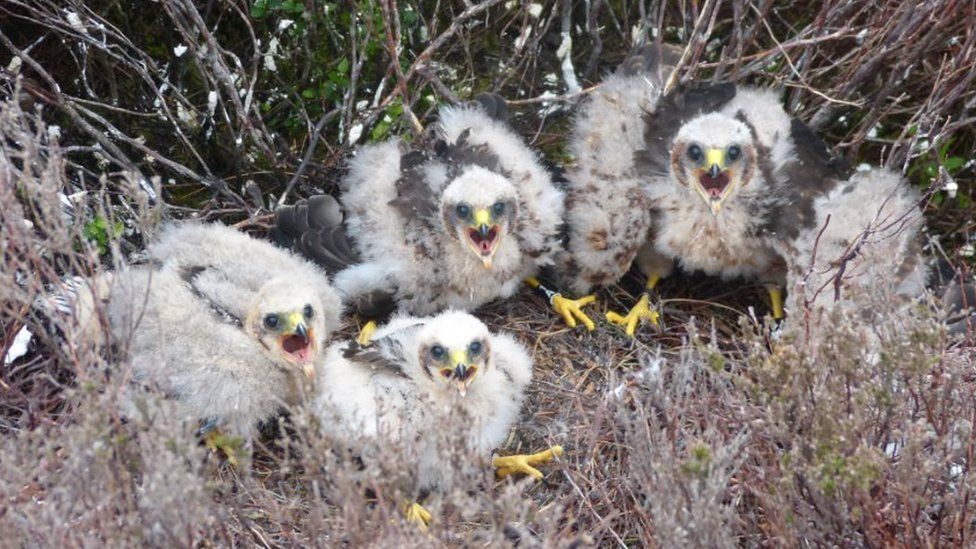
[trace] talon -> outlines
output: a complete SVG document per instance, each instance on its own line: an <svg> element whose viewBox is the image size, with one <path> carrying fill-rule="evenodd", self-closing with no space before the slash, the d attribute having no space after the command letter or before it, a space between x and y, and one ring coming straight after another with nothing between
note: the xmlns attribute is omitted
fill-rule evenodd
<svg viewBox="0 0 976 549"><path fill-rule="evenodd" d="M405 517L408 521L414 523L422 532L427 532L429 524L432 518L431 513L418 503L414 502L408 502L404 510Z"/></svg>
<svg viewBox="0 0 976 549"><path fill-rule="evenodd" d="M363 325L357 338L357 343L363 346L365 346L369 344L373 334L374 334L377 329L377 325L374 321L370 320Z"/></svg>
<svg viewBox="0 0 976 549"><path fill-rule="evenodd" d="M633 337L636 331L636 327L641 320L647 320L655 326L660 326L658 321L660 314L649 307L649 296L646 292L626 315L621 315L612 311L607 312L606 317L608 322L625 327L625 331L626 335Z"/></svg>
<svg viewBox="0 0 976 549"><path fill-rule="evenodd" d="M551 299L551 303L555 311L561 315L566 323L571 328L577 327L577 321L582 322L588 331L593 331L596 325L582 309L596 300L595 295L590 295L575 299L569 299L564 297L560 294L555 294Z"/></svg>
<svg viewBox="0 0 976 549"><path fill-rule="evenodd" d="M561 446L556 445L544 451L527 455L523 454L508 456L498 456L493 459L493 465L496 469L496 474L500 479L515 473L520 473L528 475L538 480L543 479L543 474L533 466L547 463L551 461L555 458L563 455L563 450Z"/></svg>

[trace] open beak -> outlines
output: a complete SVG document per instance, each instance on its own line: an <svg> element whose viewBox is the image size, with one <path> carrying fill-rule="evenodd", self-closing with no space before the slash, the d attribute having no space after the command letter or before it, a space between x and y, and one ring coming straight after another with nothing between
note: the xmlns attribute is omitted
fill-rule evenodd
<svg viewBox="0 0 976 549"><path fill-rule="evenodd" d="M474 222L466 228L465 233L468 246L483 263L486 268L491 269L494 254L497 250L502 237L501 227L493 221L490 211L486 209L475 210Z"/></svg>
<svg viewBox="0 0 976 549"><path fill-rule="evenodd" d="M713 214L718 214L722 207L732 188L732 178L725 161L725 151L721 149L707 149L705 164L707 168L698 170L696 190L709 206Z"/></svg>
<svg viewBox="0 0 976 549"><path fill-rule="evenodd" d="M306 325L304 317L301 313L297 313L287 318L292 327L286 330L280 341L282 350L289 361L300 366L307 378L313 379L315 375L313 356L315 347L314 332Z"/></svg>
<svg viewBox="0 0 976 549"><path fill-rule="evenodd" d="M455 368L454 373L455 385L461 397L466 396L467 386L468 381L467 376L468 364L458 363Z"/></svg>
<svg viewBox="0 0 976 549"><path fill-rule="evenodd" d="M455 365L453 378L455 386L462 398L466 396L468 381L468 371L469 365L468 354L466 350L457 350L451 352L451 361Z"/></svg>

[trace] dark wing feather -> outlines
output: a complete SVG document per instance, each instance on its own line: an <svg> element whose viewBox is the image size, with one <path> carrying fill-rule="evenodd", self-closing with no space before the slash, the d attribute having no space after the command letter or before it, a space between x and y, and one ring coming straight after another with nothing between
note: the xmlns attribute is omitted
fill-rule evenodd
<svg viewBox="0 0 976 549"><path fill-rule="evenodd" d="M355 341L350 341L342 351L343 357L349 360L368 367L376 374L383 374L402 377L409 377L404 371L402 366L406 360L403 347L397 333L389 336L375 340L366 345L362 345Z"/></svg>
<svg viewBox="0 0 976 549"><path fill-rule="evenodd" d="M801 230L811 228L816 222L815 200L829 192L841 182L847 180L851 172L843 160L831 154L826 145L808 126L798 119L793 119L791 125L791 136L794 146L794 157L781 167L776 175L775 190L776 200L767 218L767 224L762 228L782 238L796 239Z"/></svg>
<svg viewBox="0 0 976 549"><path fill-rule="evenodd" d="M321 266L331 275L363 261L346 230L342 210L335 198L327 195L318 195L292 206L281 207L276 213L275 238L281 245L293 249ZM392 314L396 307L395 288L376 290L348 299L345 304L350 311L364 318L384 320Z"/></svg>
<svg viewBox="0 0 976 549"><path fill-rule="evenodd" d="M341 226L343 222L344 218L341 207L338 202L334 197L327 195L319 195L308 198L307 202L307 218L310 226L321 228Z"/></svg>
<svg viewBox="0 0 976 549"><path fill-rule="evenodd" d="M654 111L645 115L645 148L635 152L635 162L638 168L657 174L666 174L670 166L670 151L675 136L685 123L702 114L716 111L731 101L736 96L736 86L730 83L720 83L688 86L680 86L661 98Z"/></svg>
<svg viewBox="0 0 976 549"><path fill-rule="evenodd" d="M500 122L507 123L509 115L507 102L504 98L497 94L489 92L484 92L476 96L474 100L484 111L490 118Z"/></svg>
<svg viewBox="0 0 976 549"><path fill-rule="evenodd" d="M197 286L197 277L208 271L209 267L196 265L198 266L187 266L180 269L179 276L183 280L194 295L210 308L214 315L223 321L239 327L244 327L243 319L234 314L213 299Z"/></svg>
<svg viewBox="0 0 976 549"><path fill-rule="evenodd" d="M427 148L408 151L401 156L400 167L400 177L396 183L397 197L391 201L390 205L397 209L407 223L421 222L430 227L436 226L439 206L439 198L435 193L426 177L426 169L432 161L446 165L448 179L453 179L469 167L475 165L506 176L498 156L493 152L488 144L472 144L467 141L471 130L464 130L453 144L437 137Z"/></svg>
<svg viewBox="0 0 976 549"><path fill-rule="evenodd" d="M295 250L323 267L331 275L348 267L359 263L361 259L345 229L341 207L335 199L328 195L317 195L291 206L285 206L277 210L275 226L272 231L274 240L281 245Z"/></svg>
<svg viewBox="0 0 976 549"><path fill-rule="evenodd" d="M564 193L569 194L569 182L566 177L566 170L545 158L540 158L542 165L550 175L552 183L555 187ZM560 224L558 228L558 241L563 249L566 249L569 244L570 238L570 226L565 219Z"/></svg>
<svg viewBox="0 0 976 549"><path fill-rule="evenodd" d="M368 318L380 322L385 322L397 308L395 288L385 289L386 290L379 289L373 290L367 293L357 295L353 298L346 301L345 305L349 310L362 318Z"/></svg>
<svg viewBox="0 0 976 549"><path fill-rule="evenodd" d="M456 177L467 168L471 166L478 166L493 172L508 176L507 172L503 168L499 157L487 143L473 144L469 143L470 129L465 129L453 144L442 141L437 148L438 157L447 164L449 177Z"/></svg>
<svg viewBox="0 0 976 549"><path fill-rule="evenodd" d="M412 150L401 155L400 162L400 177L395 184L397 197L390 201L390 205L397 209L405 221L409 223L415 220L431 220L436 216L438 208L438 200L431 188L425 174L425 168L431 160L431 156L427 150Z"/></svg>
<svg viewBox="0 0 976 549"><path fill-rule="evenodd" d="M284 248L293 249L296 240L300 238L308 229L306 210L295 206L282 206L275 211L275 223L270 232L271 239L278 245Z"/></svg>

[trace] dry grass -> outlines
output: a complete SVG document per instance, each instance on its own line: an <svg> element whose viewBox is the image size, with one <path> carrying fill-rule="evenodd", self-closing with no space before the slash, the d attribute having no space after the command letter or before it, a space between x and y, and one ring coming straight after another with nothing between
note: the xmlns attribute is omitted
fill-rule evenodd
<svg viewBox="0 0 976 549"><path fill-rule="evenodd" d="M525 452L560 443L568 452L541 483L494 481L484 459L445 444L465 487L431 499L436 518L428 538L399 518L405 483L397 451L359 463L299 410L268 431L256 450L252 474L241 474L204 450L151 394L138 414L122 415L118 405L127 367L45 299L70 275L91 275L137 257L143 238L165 216L199 215L261 233L273 203L331 187L359 125L362 141L426 124L434 103L491 88L512 99L518 128L558 162L571 105L636 42L654 36L689 46L676 78L729 78L783 86L785 102L852 160L901 166L920 187L958 182L958 197L939 192L927 212L931 231L963 272L973 224L973 168L951 159L968 159L974 146L976 51L973 3L944 0L927 3L836 1L792 8L771 1L634 4L610 1L521 3L343 4L265 2L266 15L239 1L146 3L128 11L111 2L10 1L0 6L2 51L18 55L19 64L0 57L0 84L12 99L0 104L0 344L4 356L23 326L35 336L26 355L0 367L0 528L11 545L350 545L849 546L972 546L975 534L976 382L972 348L951 342L930 308L898 309L882 294L856 297L882 321L834 317L824 339L809 343L790 325L773 334L763 325L762 288L687 275L662 283L666 326L632 341L604 323L593 333L564 329L539 299L528 293L478 312L493 328L508 330L533 349L537 369L523 417L502 453ZM598 311L625 308L641 283L629 279L601 291ZM563 28L574 36L569 68L556 57ZM334 14L357 11L355 21Z"/></svg>

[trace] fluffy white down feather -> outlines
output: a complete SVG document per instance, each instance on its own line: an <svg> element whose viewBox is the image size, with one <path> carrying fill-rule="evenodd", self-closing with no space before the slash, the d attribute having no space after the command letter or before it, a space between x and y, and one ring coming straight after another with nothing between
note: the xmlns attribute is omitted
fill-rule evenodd
<svg viewBox="0 0 976 549"><path fill-rule="evenodd" d="M470 106L447 107L440 111L439 129L442 135L451 142L466 130L470 130L468 142L474 144L487 144L497 155L503 169L509 173L509 179L514 186L525 211L520 213L519 222L527 229L520 232L519 237L529 248L541 250L548 247L548 242L557 235L563 219L564 207L564 195L552 182L550 174L540 162L536 153L531 149L504 123L487 117L480 108ZM554 249L532 260L526 265L527 275L535 272L534 266L548 265L553 263L556 250Z"/></svg>
<svg viewBox="0 0 976 549"><path fill-rule="evenodd" d="M321 303L330 331L338 327L342 310L342 305L338 295L321 269L311 262L267 242L253 238L239 231L220 224L207 224L195 222L185 222L166 225L157 237L147 248L148 258L160 263L174 263L186 267L200 266L211 267L227 280L231 291L244 292L236 301L229 295L227 302L239 306L246 302L246 294L258 292L267 280L276 274L286 274L294 279L296 286L307 286L313 289Z"/></svg>
<svg viewBox="0 0 976 549"><path fill-rule="evenodd" d="M300 403L304 380L301 369L274 354L247 327L261 323L263 312L300 310L310 303L316 312L309 322L321 360L328 337L337 327L341 304L323 274L314 266L263 241L259 241L222 226L189 224L165 228L160 239L149 247L154 263L113 272L98 279L78 303L78 316L91 322L96 307L104 307L113 341L131 366L132 381L155 387L178 403L179 413L188 421L217 420L220 427L250 442L257 423L275 415L282 406ZM231 316L245 323L242 328Z"/></svg>
<svg viewBox="0 0 976 549"><path fill-rule="evenodd" d="M568 249L560 257L559 266L565 280L573 291L580 294L588 292L592 287L614 282L628 270L640 244L648 238L651 222L649 199L641 175L635 169L634 152L644 147L644 113L654 110L662 90L645 76L611 75L587 99L576 118L569 144L577 165L567 172L567 224L570 235Z"/></svg>
<svg viewBox="0 0 976 549"><path fill-rule="evenodd" d="M781 260L766 239L758 236L756 229L763 221L750 206L766 199L771 192L773 182L766 180L758 168L750 181L733 191L718 214L713 214L709 207L690 186L679 183L672 172L648 179L647 191L658 215L655 220L653 249L668 259L677 260L685 269L730 278L741 276L758 277L768 282L782 283ZM676 140L692 140L707 146L718 144L723 149L730 144L753 140L746 126L734 119L741 113L755 130L756 141L768 151L770 162L774 170L781 168L793 155L793 146L790 136L791 120L783 109L777 96L771 91L739 86L733 99L718 110L704 114L687 122L678 133ZM638 265L647 273L646 265Z"/></svg>
<svg viewBox="0 0 976 549"><path fill-rule="evenodd" d="M442 234L423 242L437 251L438 257L431 258L419 253L417 243L405 238L407 220L391 202L396 196L404 147L394 141L363 147L349 163L340 199L346 211L349 233L353 237L371 276L340 275L336 280L337 288L349 298L373 290L388 290L395 285L400 309L415 314L431 314L447 308L473 309L492 300L513 295L524 279L554 261L563 211L563 196L535 154L505 125L490 118L479 107L455 107L441 109L438 130L442 137L452 142L463 132L468 131L467 142L472 145L486 144L497 157L509 177L488 189L479 178L464 193L468 199L513 193L520 204L517 218L511 230L517 233L504 238L495 256L492 268L488 270L445 226ZM435 196L449 187L464 187L464 177L473 177L471 170L466 170L450 182L443 166L432 162L424 174Z"/></svg>
<svg viewBox="0 0 976 549"><path fill-rule="evenodd" d="M788 309L799 322L806 303L816 318L835 307L853 306L847 298L851 292L870 288L874 292L884 287L885 293L909 300L924 294L930 266L923 256L919 240L924 224L919 204L920 196L900 174L884 169L873 169L866 172L859 172L816 202L817 221L813 227L803 232L790 249L784 249L782 253L788 258ZM840 279L840 300L835 300L834 282L843 263L844 269ZM845 261L841 260L856 248L857 253Z"/></svg>
<svg viewBox="0 0 976 549"><path fill-rule="evenodd" d="M616 282L635 261L645 274L668 275L676 261L686 268L729 278L744 275L782 282L781 261L767 242L757 235L762 220L757 218L754 203L770 194L770 185L757 170L749 182L732 193L716 216L694 190L679 182L672 173L649 173L635 158L635 153L645 148L645 114L654 111L661 99L660 88L645 76L613 75L591 96L576 119L571 145L578 164L567 176L571 185L566 207L570 236L569 251L560 262L561 270L576 292L587 292L594 286ZM752 141L751 132L735 118L743 115L754 128L757 142L765 148L774 171L785 164L794 153L790 135L791 121L773 92L740 86L731 101L716 110L686 121L677 137L724 144L722 148L742 137ZM716 124L717 119L730 124Z"/></svg>
<svg viewBox="0 0 976 549"><path fill-rule="evenodd" d="M486 326L471 315L456 311L449 311L434 317L397 316L375 332L371 340L387 350L386 359L394 360L401 373L343 354L351 342L336 343L330 347L317 379L317 392L313 407L314 413L353 449L362 436L384 447L411 445L412 455L417 456L414 470L416 489L444 489L450 478L449 468L438 451L437 438L445 428L454 430L447 435L462 440L475 453L486 456L504 441L517 418L532 372L532 360L525 348L508 334L490 334ZM465 396L460 396L451 384L428 374L420 363L420 353L434 342L449 348L465 346L475 338L486 338L490 352L489 365L471 384Z"/></svg>

